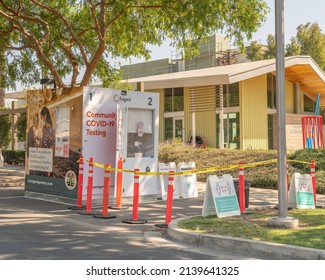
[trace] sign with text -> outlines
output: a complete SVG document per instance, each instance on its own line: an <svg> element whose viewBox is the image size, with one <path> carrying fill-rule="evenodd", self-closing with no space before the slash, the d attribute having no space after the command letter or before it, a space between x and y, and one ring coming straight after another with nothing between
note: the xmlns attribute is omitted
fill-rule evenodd
<svg viewBox="0 0 325 280"><path fill-rule="evenodd" d="M29 163L29 169L35 171L52 172L53 170L53 149L45 148L37 148L29 147L29 159L28 157Z"/></svg>
<svg viewBox="0 0 325 280"><path fill-rule="evenodd" d="M299 209L315 209L314 197L312 183L312 179L310 174L306 174L294 173L292 177L290 185L288 203L289 201L289 207L295 207Z"/></svg>
<svg viewBox="0 0 325 280"><path fill-rule="evenodd" d="M184 198L194 197L198 197L197 181L197 177L195 173L191 173L193 174L187 174L179 177L180 196ZM195 164L194 162L190 162L184 163L186 162L180 162L178 165L178 172L190 171L191 170L195 169Z"/></svg>
<svg viewBox="0 0 325 280"><path fill-rule="evenodd" d="M110 164L115 167L116 154L117 108L115 104L102 103L98 104L88 98L87 100L88 95L84 94L83 115L83 155L86 159L93 158L95 163ZM102 193L104 173L104 169L96 166L94 167L93 184L94 187L93 194L98 195ZM87 162L84 166L84 174L88 174L89 165ZM83 186L86 190L87 184L87 176L84 176ZM105 95L105 92L101 92L97 91L95 96L101 95ZM114 183L114 178L111 177L111 182ZM113 172L110 176L114 176ZM85 190L84 194L86 194Z"/></svg>
<svg viewBox="0 0 325 280"><path fill-rule="evenodd" d="M211 215L216 214L218 218L240 215L240 211L236 194L234 186L233 179L231 175L226 174L219 178L215 175L210 175L207 180L202 215L204 217Z"/></svg>

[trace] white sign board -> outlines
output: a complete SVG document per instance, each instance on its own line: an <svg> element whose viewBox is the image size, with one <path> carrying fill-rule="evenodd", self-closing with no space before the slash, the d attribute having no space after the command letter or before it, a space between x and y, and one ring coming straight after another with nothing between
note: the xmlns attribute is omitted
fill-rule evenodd
<svg viewBox="0 0 325 280"><path fill-rule="evenodd" d="M53 170L53 149L47 148L39 148L29 147L29 168L30 170L46 172L52 172Z"/></svg>
<svg viewBox="0 0 325 280"><path fill-rule="evenodd" d="M168 185L168 181L169 175L159 175L160 193L162 200L166 200L167 198ZM167 172L172 171L176 172L177 168L176 169L176 164L175 162L172 162L168 163L159 163L158 169L159 167L159 172ZM173 199L178 199L180 195L179 194L179 188L177 180L174 180L174 186Z"/></svg>
<svg viewBox="0 0 325 280"><path fill-rule="evenodd" d="M91 156L94 162L104 164L110 164L115 168L116 153L117 107L115 104L101 103L98 104L92 101L99 96L106 94L104 92L91 92L91 99L88 94L84 94L83 117L83 156L88 160ZM104 169L95 165L94 167L93 180L93 195L101 195L102 193L104 177ZM87 161L84 165L84 173L83 182L84 190L83 194L87 195L88 175L89 164ZM111 182L114 182L112 178L113 174L111 174Z"/></svg>
<svg viewBox="0 0 325 280"><path fill-rule="evenodd" d="M299 209L315 209L314 196L312 184L312 179L310 174L305 174L301 175L300 173L294 173L292 177L290 185L288 203L289 201L289 207L295 207Z"/></svg>
<svg viewBox="0 0 325 280"><path fill-rule="evenodd" d="M184 198L194 197L198 197L197 178L196 174L194 173L192 174L188 174L181 176L179 176L180 196ZM182 172L191 170L195 169L195 163L193 162L184 163L186 162L180 162L178 165L178 172Z"/></svg>
<svg viewBox="0 0 325 280"><path fill-rule="evenodd" d="M204 217L211 215L217 214L218 218L240 215L240 211L232 177L232 176L227 174L219 178L215 175L210 175L207 180L202 215Z"/></svg>

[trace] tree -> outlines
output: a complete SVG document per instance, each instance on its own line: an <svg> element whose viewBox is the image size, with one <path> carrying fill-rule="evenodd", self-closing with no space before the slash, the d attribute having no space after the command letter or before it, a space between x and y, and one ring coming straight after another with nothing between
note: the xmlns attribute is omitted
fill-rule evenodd
<svg viewBox="0 0 325 280"><path fill-rule="evenodd" d="M90 0L0 0L0 21L4 27L0 29L0 35L7 41L0 41L0 47L10 52L11 57L8 61L8 72L13 71L12 75L26 83L31 81L38 82L40 78L53 78L59 88L68 85L75 86L79 78L81 87L89 84L92 78L97 77L106 83L118 77L118 72L108 63L111 57L127 58L133 56L150 57L149 44L160 45L169 37L176 48L183 48L188 56L196 54L199 42L206 36L221 30L240 44L261 26L269 9L264 0L238 0L234 1L222 0L217 1L213 0L128 0L122 1ZM70 78L70 82L65 82L66 78Z"/></svg>
<svg viewBox="0 0 325 280"><path fill-rule="evenodd" d="M250 46L247 52L247 58L251 60L252 61L257 61L262 60L264 59L264 55L262 51L262 45L256 41L252 41L250 44Z"/></svg>
<svg viewBox="0 0 325 280"><path fill-rule="evenodd" d="M301 48L297 41L298 40L294 37L291 37L290 42L290 44L287 44L285 48L286 50L286 56L293 56L300 55L301 52Z"/></svg>
<svg viewBox="0 0 325 280"><path fill-rule="evenodd" d="M325 35L322 31L317 22L313 23L308 23L306 24L302 24L297 27L297 33L296 38L297 42L301 49L300 54L303 55L310 55L321 68L325 71Z"/></svg>
<svg viewBox="0 0 325 280"><path fill-rule="evenodd" d="M5 107L5 76L4 72L5 70L6 58L5 53L3 49L0 49L0 108L3 107Z"/></svg>
<svg viewBox="0 0 325 280"><path fill-rule="evenodd" d="M271 34L269 34L267 40L267 49L264 56L264 59L271 59L276 57L276 42L275 37Z"/></svg>

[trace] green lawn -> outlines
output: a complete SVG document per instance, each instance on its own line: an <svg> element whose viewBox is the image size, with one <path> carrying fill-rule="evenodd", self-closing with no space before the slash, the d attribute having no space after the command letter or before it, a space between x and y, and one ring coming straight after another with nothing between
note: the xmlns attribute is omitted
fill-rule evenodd
<svg viewBox="0 0 325 280"><path fill-rule="evenodd" d="M217 218L216 216L202 217L195 217L183 221L178 224L179 227L199 232L208 233L242 238L254 240L258 240L292 245L320 249L325 250L325 208L319 208L306 210L298 209L293 209L288 212L288 216L297 218L299 221L299 229L289 229L269 227L268 222L269 218L278 216L278 210L273 209L254 211L250 212L250 214L242 214L241 216L237 216L224 218Z"/></svg>

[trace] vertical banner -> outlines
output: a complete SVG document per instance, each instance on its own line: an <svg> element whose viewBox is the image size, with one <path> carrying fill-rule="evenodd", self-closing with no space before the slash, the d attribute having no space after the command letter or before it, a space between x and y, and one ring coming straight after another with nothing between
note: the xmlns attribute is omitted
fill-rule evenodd
<svg viewBox="0 0 325 280"><path fill-rule="evenodd" d="M83 113L83 141L82 139L83 147L83 156L87 161L91 156L95 163L94 167L93 182L93 194L94 196L102 194L103 187L104 169L96 165L96 163L106 164L110 164L115 168L116 150L116 138L117 116L117 105L105 102L98 102L99 99L102 99L106 92L98 90L91 91L91 89L84 92ZM86 195L88 167L88 162L86 161L84 167L84 178L83 185L85 189L84 194Z"/></svg>

